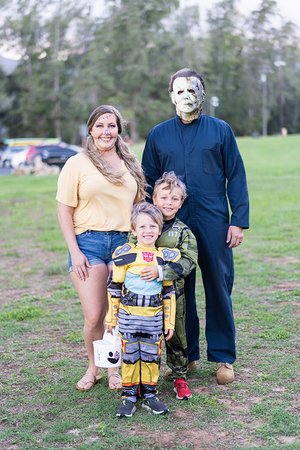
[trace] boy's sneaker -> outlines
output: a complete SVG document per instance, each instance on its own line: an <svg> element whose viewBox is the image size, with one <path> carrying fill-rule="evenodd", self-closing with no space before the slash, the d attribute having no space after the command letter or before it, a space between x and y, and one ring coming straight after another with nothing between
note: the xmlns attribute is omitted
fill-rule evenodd
<svg viewBox="0 0 300 450"><path fill-rule="evenodd" d="M156 397L150 397L152 398L144 399L144 400L142 404L142 407L154 413L155 414L163 414L168 412L169 410L167 406Z"/></svg>
<svg viewBox="0 0 300 450"><path fill-rule="evenodd" d="M132 417L136 410L136 408L135 404L131 401L125 398L125 399L122 400L119 406L116 416L119 417Z"/></svg>
<svg viewBox="0 0 300 450"><path fill-rule="evenodd" d="M188 386L188 384L186 380L182 378L179 378L174 380L174 391L176 394L176 398L180 400L188 400L191 396L192 398L192 394Z"/></svg>

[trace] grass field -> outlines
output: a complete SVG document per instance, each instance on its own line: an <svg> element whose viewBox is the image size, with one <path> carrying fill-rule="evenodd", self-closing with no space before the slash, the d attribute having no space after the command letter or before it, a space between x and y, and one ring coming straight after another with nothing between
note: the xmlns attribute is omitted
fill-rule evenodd
<svg viewBox="0 0 300 450"><path fill-rule="evenodd" d="M239 144L247 170L251 204L251 228L247 231L243 245L235 250L236 278L233 296L233 304L236 321L238 359L236 365L236 381L230 386L216 386L214 374L215 366L205 361L204 320L204 300L199 276L198 305L202 330L201 335L202 359L199 370L192 374L189 382L194 396L187 402L180 402L174 398L171 383L161 380L160 391L170 408L170 415L156 417L139 408L132 420L119 420L114 416L121 394L107 390L106 373L100 384L88 393L79 393L73 388L85 369L86 359L82 337L82 318L78 298L70 283L66 268L66 248L57 224L55 199L56 177L10 176L0 177L1 238L0 266L1 420L0 449L175 449L230 450L235 449L300 450L299 401L300 382L299 361L300 236L299 228L300 208L300 136L258 138L239 138ZM163 360L162 373L166 367Z"/></svg>

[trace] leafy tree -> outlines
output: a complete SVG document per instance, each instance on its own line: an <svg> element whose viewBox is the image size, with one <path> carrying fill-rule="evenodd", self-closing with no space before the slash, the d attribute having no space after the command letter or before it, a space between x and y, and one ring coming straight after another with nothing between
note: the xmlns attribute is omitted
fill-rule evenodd
<svg viewBox="0 0 300 450"><path fill-rule="evenodd" d="M249 130L246 123L240 119L245 115L247 108L248 93L247 90L245 61L243 53L245 40L240 29L241 23L241 18L236 9L236 4L235 0L222 0L215 5L208 13L208 22L209 32L207 42L207 59L204 72L207 86L207 100L208 104L212 95L219 97L219 105L217 111L217 116L228 121L238 135L246 134Z"/></svg>
<svg viewBox="0 0 300 450"><path fill-rule="evenodd" d="M207 91L206 112L210 113L209 102L212 95L220 97L216 114L230 123L239 136L262 131L262 117L268 120L268 132L277 133L284 125L291 132L300 132L300 88L299 84L300 58L299 40L293 23L278 22L277 2L273 0L261 0L259 7L246 18L237 13L235 0L221 0L209 10L207 35L200 29L198 7L179 8L179 0L107 0L104 14L100 18L93 15L90 6L82 0L58 0L49 3L44 0L0 0L0 38L3 43L17 50L20 55L19 65L11 75L5 76L0 72L0 124L8 127L11 135L57 136L72 142L79 141L79 128L86 120L91 110L102 103L110 103L119 108L128 122L128 133L134 141L139 136L145 137L154 124L175 114L166 89L170 74L186 65L204 73ZM261 83L262 75L266 76L266 83ZM264 100L265 115L261 114Z"/></svg>
<svg viewBox="0 0 300 450"><path fill-rule="evenodd" d="M299 82L300 70L300 56L299 39L297 35L295 25L290 22L285 22L275 31L273 39L273 44L275 49L274 54L273 66L269 78L270 85L269 122L269 133L272 134L281 132L282 128L286 128L293 133L299 131L300 115L300 109L299 105L300 97L300 86Z"/></svg>
<svg viewBox="0 0 300 450"><path fill-rule="evenodd" d="M10 16L6 17L2 34L6 40L13 42L21 57L20 63L11 77L10 89L9 93L12 99L12 111L6 118L6 122L15 136L25 135L51 136L62 137L62 124L64 119L72 121L69 108L69 85L72 74L68 68L68 60L72 52L72 43L68 37L75 25L75 20L79 20L85 10L77 1L76 8L73 2L60 0L51 4L52 14L46 14L47 2L34 0L30 2L19 0L14 4L15 9Z"/></svg>
<svg viewBox="0 0 300 450"><path fill-rule="evenodd" d="M276 16L276 2L272 0L263 0L255 11L252 12L246 29L249 39L246 51L246 62L249 75L248 83L249 89L252 94L249 100L249 120L251 127L255 133L266 133L267 129L269 97L269 79L274 58L273 35L275 29L271 26Z"/></svg>
<svg viewBox="0 0 300 450"><path fill-rule="evenodd" d="M154 0L147 2L140 0L123 0L119 1L111 1L111 8L109 17L100 26L94 42L93 59L99 61L101 68L101 75L99 79L98 92L102 102L108 102L118 106L128 121L130 137L135 140L140 132L145 135L143 130L147 122L149 126L149 117L154 109L158 111L158 105L161 94L161 73L165 72L165 63L161 65L161 52L166 51L170 40L164 20L169 16L178 4L177 0ZM163 88L166 93L166 81Z"/></svg>
<svg viewBox="0 0 300 450"><path fill-rule="evenodd" d="M7 78L5 74L1 68L0 69L0 143L6 136L6 128L4 125L5 118L9 111L11 107L12 100L8 94L7 83Z"/></svg>
<svg viewBox="0 0 300 450"><path fill-rule="evenodd" d="M284 24L278 27L274 26L280 17L278 12L276 0L262 0L257 9L251 13L247 31L249 36L246 55L247 70L250 75L248 82L248 86L249 90L252 94L250 98L249 109L252 113L250 118L252 129L260 132L263 126L264 116L267 123L265 132L280 132L280 128L284 126L283 121L283 115L285 107L284 103L287 96L284 90L285 82L283 78L284 74L283 65L287 64L287 54L291 52L291 45L295 44L295 35L291 24Z"/></svg>

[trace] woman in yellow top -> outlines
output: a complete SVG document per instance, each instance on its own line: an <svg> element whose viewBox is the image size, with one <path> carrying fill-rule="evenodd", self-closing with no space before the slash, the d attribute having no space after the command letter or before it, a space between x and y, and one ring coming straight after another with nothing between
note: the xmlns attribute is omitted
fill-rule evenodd
<svg viewBox="0 0 300 450"><path fill-rule="evenodd" d="M69 250L69 269L71 278L81 302L84 319L84 339L89 361L89 366L84 376L78 381L76 388L81 391L90 390L100 379L100 373L94 362L92 342L102 338L104 330L104 321L107 310L107 280L112 264L112 254L117 247L125 243L130 226L131 211L134 203L145 199L145 182L141 167L136 158L128 149L122 138L123 120L118 110L110 105L101 105L92 112L87 123L89 137L84 151L68 159L59 176L57 194L59 223ZM122 381L117 368L108 369L109 388L114 389L122 388Z"/></svg>

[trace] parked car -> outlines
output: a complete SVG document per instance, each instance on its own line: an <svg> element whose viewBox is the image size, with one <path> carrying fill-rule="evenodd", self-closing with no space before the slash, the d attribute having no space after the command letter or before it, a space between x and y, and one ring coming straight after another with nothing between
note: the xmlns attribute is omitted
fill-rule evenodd
<svg viewBox="0 0 300 450"><path fill-rule="evenodd" d="M72 148L66 146L52 145L47 145L45 146L34 146L34 149L32 149L32 153L28 156L28 162L33 162L39 155L41 158L43 163L50 165L56 165L62 168L66 161L72 156L76 155L77 151Z"/></svg>
<svg viewBox="0 0 300 450"><path fill-rule="evenodd" d="M0 139L0 163L2 159L2 155L5 150L6 150L7 146L7 145L4 141Z"/></svg>
<svg viewBox="0 0 300 450"><path fill-rule="evenodd" d="M28 150L29 150L29 146L16 146L14 147L7 147L2 154L1 163L2 163L2 167L10 168L14 167L12 165L12 161L14 157L19 156L17 155L22 154L22 159L24 154L25 156Z"/></svg>
<svg viewBox="0 0 300 450"><path fill-rule="evenodd" d="M15 155L11 162L11 167L16 168L22 166L22 164L35 166L39 160L40 161L49 165L55 165L62 168L68 158L78 153L72 148L66 146L60 145L30 145L23 153Z"/></svg>
<svg viewBox="0 0 300 450"><path fill-rule="evenodd" d="M15 169L22 166L24 164L26 164L27 159L27 155L29 154L31 146L29 145L28 145L21 151L13 153L11 158L10 165L11 168ZM15 147L10 147L13 148Z"/></svg>

